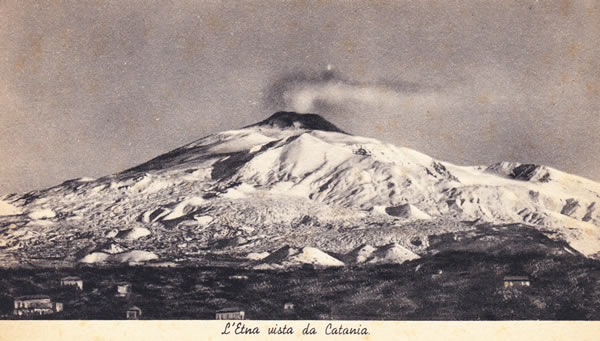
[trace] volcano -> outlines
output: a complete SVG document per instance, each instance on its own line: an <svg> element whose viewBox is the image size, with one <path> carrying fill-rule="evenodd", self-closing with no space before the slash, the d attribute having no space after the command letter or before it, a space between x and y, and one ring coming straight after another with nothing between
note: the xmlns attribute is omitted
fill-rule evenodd
<svg viewBox="0 0 600 341"><path fill-rule="evenodd" d="M600 200L600 184L541 165L500 162L487 166L461 166L435 159L411 149L399 147L370 138L350 135L319 115L279 112L256 124L207 136L123 172L96 179L75 179L47 189L0 197L0 263L6 267L35 263L42 265L59 262L63 264L102 263L193 262L197 264L224 263L252 267L264 264L255 256L268 257L287 247L298 251L277 264L282 267L300 265L304 262L319 266L357 264L355 250L367 244L381 251L378 260L402 262L434 253L440 238L489 231L486 235L501 244L504 239L496 237L500 227L515 224L554 243L552 248L540 245L544 252L577 254L590 258L598 258L600 247L600 215L597 208ZM397 249L410 256L396 256ZM497 244L488 246L496 251Z"/></svg>

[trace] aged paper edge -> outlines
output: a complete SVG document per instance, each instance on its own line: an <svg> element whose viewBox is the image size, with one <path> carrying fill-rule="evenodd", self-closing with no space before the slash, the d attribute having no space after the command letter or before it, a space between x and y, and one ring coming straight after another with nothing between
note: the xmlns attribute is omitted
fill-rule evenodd
<svg viewBox="0 0 600 341"><path fill-rule="evenodd" d="M243 321L246 327L260 329L260 335L233 334L222 335L227 321L187 321L0 321L0 340L92 340L96 341L115 340L175 340L179 341L190 340L278 340L287 339L332 340L481 340L489 341L496 340L600 340L600 322L580 321L476 321L449 322L447 321L427 322L398 321L394 322L368 321ZM325 329L330 322L334 328L340 325L347 327L366 327L370 335L325 335ZM268 335L267 327L290 325L294 330L294 335ZM302 335L302 330L308 323L317 330L318 335ZM236 323L241 321L230 321Z"/></svg>

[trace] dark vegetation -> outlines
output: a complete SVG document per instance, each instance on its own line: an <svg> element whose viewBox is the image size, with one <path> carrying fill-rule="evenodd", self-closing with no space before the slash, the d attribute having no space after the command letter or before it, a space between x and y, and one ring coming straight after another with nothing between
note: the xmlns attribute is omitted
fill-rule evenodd
<svg viewBox="0 0 600 341"><path fill-rule="evenodd" d="M143 319L214 319L215 310L227 307L242 307L248 319L338 319L369 320L596 320L600 318L600 262L575 255L545 256L534 252L499 255L462 251L447 251L399 265L389 265L316 270L308 267L286 272L262 271L213 267L152 268L148 267L83 267L72 269L0 269L0 314L11 319L13 297L29 294L48 294L56 301L64 303L64 312L41 317L45 319L124 319L128 305L138 305L143 311ZM504 288L502 279L506 274L530 276L532 286ZM68 275L77 275L84 280L84 291L58 286L60 278ZM134 289L128 298L115 297L116 282L129 281ZM284 312L283 305L287 301L295 304L294 312ZM247 276L247 279L232 279L233 275Z"/></svg>

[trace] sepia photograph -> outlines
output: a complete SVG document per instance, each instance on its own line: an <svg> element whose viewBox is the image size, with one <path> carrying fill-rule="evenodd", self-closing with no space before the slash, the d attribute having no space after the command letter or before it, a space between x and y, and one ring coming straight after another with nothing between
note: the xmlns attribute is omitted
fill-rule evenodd
<svg viewBox="0 0 600 341"><path fill-rule="evenodd" d="M282 321L330 321L317 331L329 335L370 335L367 321L600 321L600 16L600 1L534 1L380 1L180 0L56 1L8 0L0 3L0 320L219 320L219 335L238 325L250 335L253 329L239 321L271 321L285 335Z"/></svg>

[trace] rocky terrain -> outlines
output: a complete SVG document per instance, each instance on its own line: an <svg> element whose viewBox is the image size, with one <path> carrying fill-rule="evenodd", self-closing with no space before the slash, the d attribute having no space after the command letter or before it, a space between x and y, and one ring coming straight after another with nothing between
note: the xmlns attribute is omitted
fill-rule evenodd
<svg viewBox="0 0 600 341"><path fill-rule="evenodd" d="M564 242L551 239L541 232L521 224L493 225L482 224L471 230L437 235L431 238L429 247L418 257L400 264L378 263L384 259L395 263L404 260L407 252L394 244L378 248L362 245L346 255L334 255L346 264L359 263L343 266L321 252L309 247L299 248L283 247L265 258L262 264L273 266L264 270L225 266L210 267L197 264L172 267L131 266L122 264L106 266L85 266L58 268L36 268L0 269L0 318L17 319L12 314L14 297L35 293L47 294L64 304L64 310L58 314L26 317L34 319L124 319L126 309L133 304L143 310L143 319L214 319L216 311L225 307L239 307L245 311L247 319L292 320L296 319L379 320L600 320L600 261L579 255ZM503 278L508 274L528 275L531 287L504 287ZM285 262L317 260L332 262L330 267L317 269L306 265L290 270ZM81 277L84 290L60 286L61 278L72 275ZM132 284L132 293L127 297L118 297L116 288L123 280ZM292 302L296 307L291 311L283 309L286 302Z"/></svg>
<svg viewBox="0 0 600 341"><path fill-rule="evenodd" d="M0 197L0 266L5 267L36 266L71 266L84 264L219 265L261 269L287 269L309 264L315 267L337 267L370 264L397 264L437 254L450 244L491 253L500 244L506 252L534 247L544 248L545 243L529 243L525 232L522 241L506 243L507 227L517 223L521 230L534 232L555 244L547 252L594 259L600 256L600 184L541 165L502 162L487 166L460 166L434 159L416 151L391 145L374 139L350 135L317 115L279 112L259 123L243 128L210 135L123 172L96 179L85 178L70 180L51 188ZM476 236L479 243L461 243Z"/></svg>

